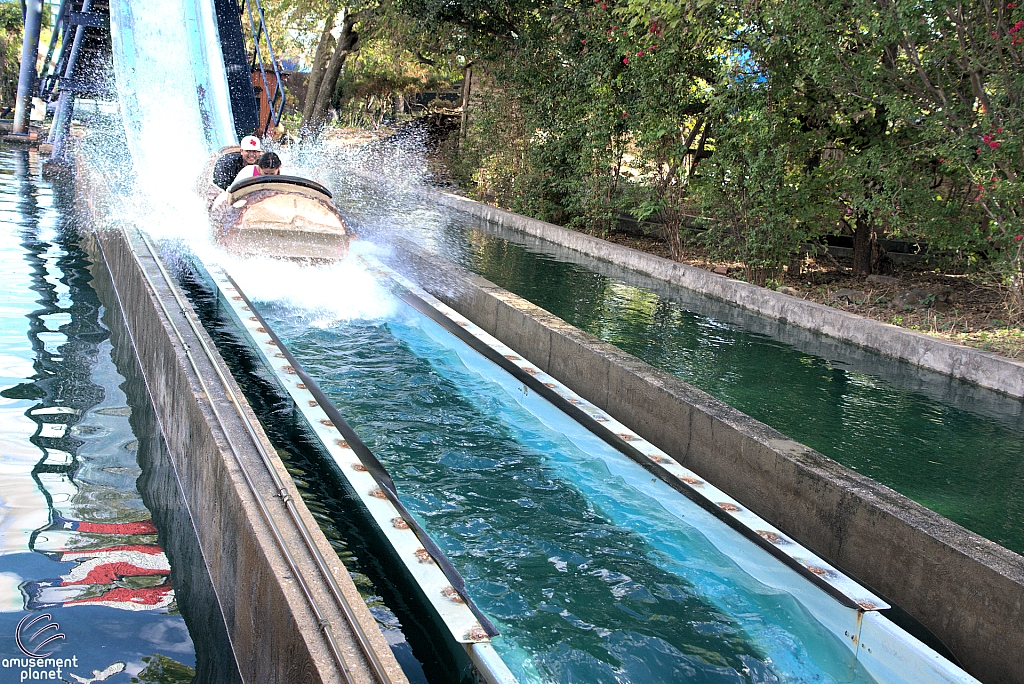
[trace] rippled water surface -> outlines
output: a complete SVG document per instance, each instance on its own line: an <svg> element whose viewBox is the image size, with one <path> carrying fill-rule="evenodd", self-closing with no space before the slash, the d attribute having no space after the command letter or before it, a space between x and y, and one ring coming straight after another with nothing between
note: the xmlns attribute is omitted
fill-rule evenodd
<svg viewBox="0 0 1024 684"><path fill-rule="evenodd" d="M1024 425L1021 402L981 390L957 395L954 381L934 379L947 396L938 398L890 380L884 369L892 365L869 357L856 365L841 358L825 358L801 351L797 345L689 310L679 302L490 237L482 248L466 255L474 270L594 335L694 385L734 407L998 543L1024 553Z"/></svg>
<svg viewBox="0 0 1024 684"><path fill-rule="evenodd" d="M539 241L530 241L462 213L430 205L420 195L395 193L378 199L373 185L343 177L335 181L343 205L368 238L386 244L396 235L404 236L542 307L574 325L690 383L768 425L1009 549L1024 554L1024 403L751 314Z"/></svg>
<svg viewBox="0 0 1024 684"><path fill-rule="evenodd" d="M187 683L195 677L196 650L180 611L171 578L171 564L137 482L143 474L137 459L141 439L154 437L134 432L132 411L122 385L126 381L114 364L114 352L86 258L66 215L56 209L50 185L42 180L34 152L0 150L0 431L0 657L0 682L40 680ZM31 666L29 654L60 659L49 666ZM209 677L205 681L237 681Z"/></svg>
<svg viewBox="0 0 1024 684"><path fill-rule="evenodd" d="M407 308L382 321L358 321L324 326L300 310L263 303L264 315L394 477L403 500L466 578L471 596L502 630L496 647L522 679L570 682L704 681L708 682L869 681L840 642L815 621L791 595L753 579L704 536L713 521L679 496L623 457L599 457L531 415L491 379L475 370L443 341L449 334Z"/></svg>

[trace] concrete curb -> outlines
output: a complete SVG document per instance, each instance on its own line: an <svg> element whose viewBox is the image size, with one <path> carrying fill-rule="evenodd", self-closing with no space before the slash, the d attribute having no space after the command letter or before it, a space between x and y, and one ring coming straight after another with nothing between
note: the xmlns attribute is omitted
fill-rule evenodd
<svg viewBox="0 0 1024 684"><path fill-rule="evenodd" d="M941 373L1019 398L1024 398L1024 363L994 354L869 319L851 313L780 293L605 241L582 233L520 215L449 193L433 192L429 196L445 205L588 255L736 305L774 319L814 331Z"/></svg>
<svg viewBox="0 0 1024 684"><path fill-rule="evenodd" d="M1024 636L1019 623L1024 610L1024 558L967 530L869 478L856 473L682 381L570 325L546 311L480 277L460 273L400 246L393 266L412 266L414 272L432 273L428 291L572 389L802 543L911 613L947 644L970 673L988 683L1024 683Z"/></svg>
<svg viewBox="0 0 1024 684"><path fill-rule="evenodd" d="M197 319L193 309L175 304L171 285L163 281L158 262L143 249L136 256L132 237L122 228L95 229L85 240L93 258L105 264L117 300L104 304L121 308L179 482L196 531L243 681L291 684L376 681L340 605L335 600L303 536L308 533L374 649L395 683L407 680L348 573L304 504L285 468L244 399L240 410L247 416L302 520L306 533L288 515L273 480L228 393L243 397L218 353L209 358L200 352L204 344L215 349L203 330L197 337L188 321ZM76 178L90 218L100 223L105 215L101 188L90 187L86 172ZM294 574L261 511L243 468L254 483L297 566ZM330 626L349 672L345 674L332 656L323 627ZM300 586L300 580L310 589L324 622L320 622ZM227 379L229 387L216 382L218 366ZM197 374L188 360L190 352L200 369ZM199 377L205 378L210 394L205 391ZM213 411L224 419L223 429ZM160 301L168 302L166 316Z"/></svg>

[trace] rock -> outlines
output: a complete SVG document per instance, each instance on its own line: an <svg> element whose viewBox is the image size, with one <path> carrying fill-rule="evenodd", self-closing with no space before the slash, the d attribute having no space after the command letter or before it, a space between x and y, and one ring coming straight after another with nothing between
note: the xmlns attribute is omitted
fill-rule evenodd
<svg viewBox="0 0 1024 684"><path fill-rule="evenodd" d="M866 277L866 283L887 287L899 286L900 282L899 279L891 276L873 274Z"/></svg>
<svg viewBox="0 0 1024 684"><path fill-rule="evenodd" d="M723 276L728 274L728 266L717 266L711 270L712 272L719 275L723 275Z"/></svg>
<svg viewBox="0 0 1024 684"><path fill-rule="evenodd" d="M852 303L860 303L867 300L867 295L862 291L847 289L841 289L830 294L828 299L831 301L846 301Z"/></svg>
<svg viewBox="0 0 1024 684"><path fill-rule="evenodd" d="M798 290L794 288L786 286L784 286L777 288L777 292L784 294L793 296L797 296L800 294Z"/></svg>
<svg viewBox="0 0 1024 684"><path fill-rule="evenodd" d="M939 285L927 285L925 286L917 286L899 293L892 299L892 306L899 309L914 308L935 308L944 309L956 302L956 295L952 288Z"/></svg>

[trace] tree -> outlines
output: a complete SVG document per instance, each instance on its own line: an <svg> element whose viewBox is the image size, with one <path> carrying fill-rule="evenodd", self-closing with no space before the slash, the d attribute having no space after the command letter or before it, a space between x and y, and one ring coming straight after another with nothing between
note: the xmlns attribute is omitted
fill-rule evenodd
<svg viewBox="0 0 1024 684"><path fill-rule="evenodd" d="M23 23L21 8L18 3L0 3L0 102L13 107L16 97L20 66L20 52L22 39Z"/></svg>
<svg viewBox="0 0 1024 684"><path fill-rule="evenodd" d="M315 136L326 122L328 110L334 99L337 84L343 65L350 54L356 49L360 36L354 29L358 21L365 20L365 14L362 18L357 14L349 13L342 10L340 33L331 50L327 45L323 37L317 50L318 54L322 55L321 60L330 53L330 58L326 60L326 65L322 66L323 61L314 64L314 72L320 77L315 79L317 89L313 89L314 79L312 73L303 112L302 128ZM330 31L325 28L324 35L330 40Z"/></svg>
<svg viewBox="0 0 1024 684"><path fill-rule="evenodd" d="M372 31L375 19L385 8L375 0L353 0L349 3L338 0L265 0L266 14L273 33L279 35L291 32L306 36L318 36L305 98L302 109L302 129L309 134L316 136L327 121L328 113L334 101L338 82L346 59L357 50L361 37Z"/></svg>
<svg viewBox="0 0 1024 684"><path fill-rule="evenodd" d="M836 0L832 2L789 0L762 4L748 17L760 36L750 44L769 68L769 78L783 78L778 89L802 95L805 127L820 137L816 161L833 180L832 200L844 204L855 234L855 273L871 272L869 246L880 227L971 252L982 249L1003 255L1013 274L1020 274L1020 263L1012 242L1022 232L1021 161L1021 100L1024 84L1021 56L1023 16L1014 2L983 0L971 3L949 0L921 3L910 0ZM975 225L992 225L987 245L977 244ZM800 74L787 73L782 64L800 64ZM964 206L969 193L975 206Z"/></svg>

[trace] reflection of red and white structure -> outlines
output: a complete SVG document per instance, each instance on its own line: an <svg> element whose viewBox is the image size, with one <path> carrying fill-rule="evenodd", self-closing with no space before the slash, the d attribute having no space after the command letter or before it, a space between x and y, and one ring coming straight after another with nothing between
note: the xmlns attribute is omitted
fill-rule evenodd
<svg viewBox="0 0 1024 684"><path fill-rule="evenodd" d="M55 513L53 517L52 528L76 531L86 534L144 535L157 535L157 530L152 520L147 520L117 523L95 523L84 521L67 519Z"/></svg>
<svg viewBox="0 0 1024 684"><path fill-rule="evenodd" d="M62 562L74 561L78 563L71 571L60 578L25 582L21 587L27 598L26 610L41 610L58 606L99 605L128 610L150 610L167 608L175 598L169 580L170 568L168 560L161 548L155 545L128 545L101 549L63 552L56 554Z"/></svg>

